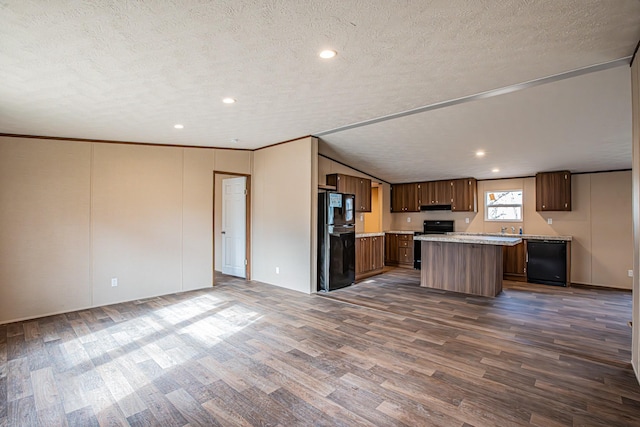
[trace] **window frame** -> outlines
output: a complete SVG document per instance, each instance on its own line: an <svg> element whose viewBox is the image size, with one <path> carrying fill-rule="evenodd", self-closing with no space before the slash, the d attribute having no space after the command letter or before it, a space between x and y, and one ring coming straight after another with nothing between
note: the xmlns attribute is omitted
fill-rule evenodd
<svg viewBox="0 0 640 427"><path fill-rule="evenodd" d="M519 223L523 222L524 210L524 189L512 189L510 190L485 190L484 195L484 211L485 221L490 222L515 222ZM503 193L508 192L518 192L522 193L522 204L509 204L489 205L487 202L487 198L489 193L497 193L499 192ZM521 217L520 219L493 219L489 218L488 212L490 207L520 207Z"/></svg>

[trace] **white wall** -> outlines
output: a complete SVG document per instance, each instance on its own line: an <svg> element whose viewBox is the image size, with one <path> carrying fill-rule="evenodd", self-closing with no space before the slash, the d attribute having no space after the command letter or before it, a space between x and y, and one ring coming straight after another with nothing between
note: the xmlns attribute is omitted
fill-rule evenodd
<svg viewBox="0 0 640 427"><path fill-rule="evenodd" d="M251 170L252 153L247 151L61 141L0 137L0 323L209 286L213 284L213 165L231 172L246 173ZM111 287L111 278L118 278L118 287Z"/></svg>
<svg viewBox="0 0 640 427"><path fill-rule="evenodd" d="M317 182L314 165L317 161L317 140L311 137L254 151L252 198L252 278L259 281L307 293L315 292L315 276L313 268L315 249L315 225ZM275 270L279 267L279 275Z"/></svg>

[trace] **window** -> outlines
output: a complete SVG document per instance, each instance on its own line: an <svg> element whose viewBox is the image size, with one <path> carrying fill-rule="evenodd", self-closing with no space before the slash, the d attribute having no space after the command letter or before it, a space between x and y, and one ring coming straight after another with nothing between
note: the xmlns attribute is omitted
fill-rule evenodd
<svg viewBox="0 0 640 427"><path fill-rule="evenodd" d="M522 190L510 190L508 191L489 191L485 192L485 221L505 221L518 222L522 221Z"/></svg>

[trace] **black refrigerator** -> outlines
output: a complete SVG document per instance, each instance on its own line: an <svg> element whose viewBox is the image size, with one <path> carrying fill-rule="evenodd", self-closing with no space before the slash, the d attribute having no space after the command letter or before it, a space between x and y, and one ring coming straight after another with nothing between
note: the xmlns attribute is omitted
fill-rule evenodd
<svg viewBox="0 0 640 427"><path fill-rule="evenodd" d="M355 195L345 194L333 192L323 192L318 194L318 276L317 285L318 291L329 291L345 287L355 282Z"/></svg>

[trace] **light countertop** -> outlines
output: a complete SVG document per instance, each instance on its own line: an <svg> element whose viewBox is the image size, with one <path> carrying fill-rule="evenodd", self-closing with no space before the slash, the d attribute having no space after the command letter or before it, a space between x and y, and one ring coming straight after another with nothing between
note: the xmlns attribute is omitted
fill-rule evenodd
<svg viewBox="0 0 640 427"><path fill-rule="evenodd" d="M395 234L410 234L412 235L417 232L415 231L408 230L405 230L401 231L387 231L384 233Z"/></svg>
<svg viewBox="0 0 640 427"><path fill-rule="evenodd" d="M545 235L525 234L499 233L475 233L457 232L448 233L446 234L453 235L482 236L514 237L528 240L538 240L561 241L572 241L572 236Z"/></svg>
<svg viewBox="0 0 640 427"><path fill-rule="evenodd" d="M494 245L503 246L514 246L522 242L522 238L518 237L493 236L473 234L435 234L433 235L424 235L414 236L414 240L437 242L457 243L474 244Z"/></svg>
<svg viewBox="0 0 640 427"><path fill-rule="evenodd" d="M383 232L371 232L369 233L356 233L356 238L376 237L382 237L386 234Z"/></svg>

